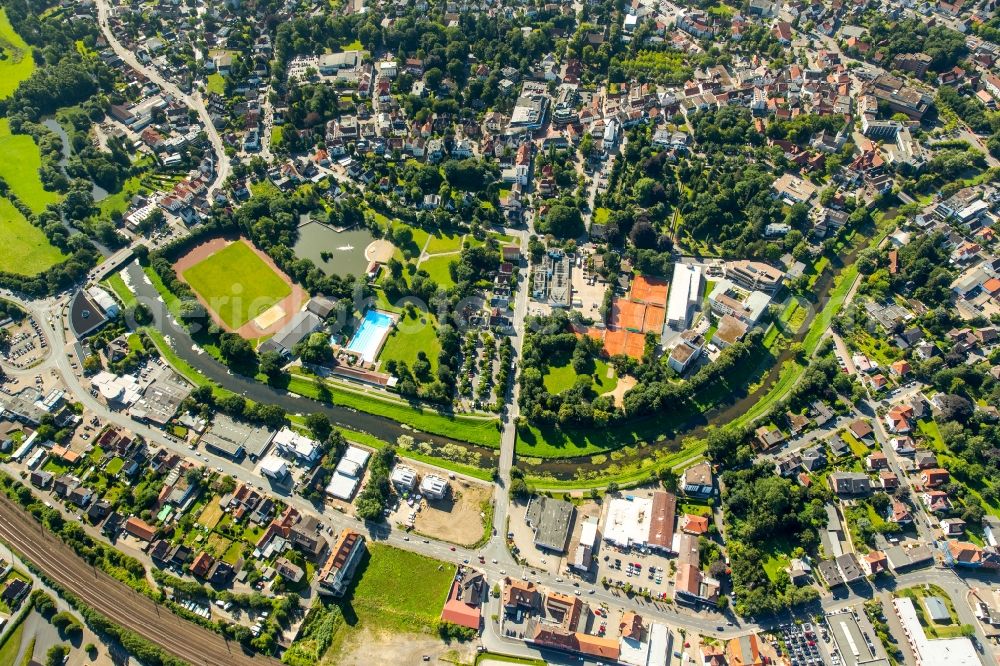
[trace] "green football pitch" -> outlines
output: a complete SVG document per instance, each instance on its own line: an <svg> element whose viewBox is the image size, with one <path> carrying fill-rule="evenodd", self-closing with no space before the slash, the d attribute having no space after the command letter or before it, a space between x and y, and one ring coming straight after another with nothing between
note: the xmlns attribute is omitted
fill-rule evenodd
<svg viewBox="0 0 1000 666"><path fill-rule="evenodd" d="M291 294L291 286L266 263L244 240L233 243L184 271L183 278L228 327L235 331Z"/></svg>

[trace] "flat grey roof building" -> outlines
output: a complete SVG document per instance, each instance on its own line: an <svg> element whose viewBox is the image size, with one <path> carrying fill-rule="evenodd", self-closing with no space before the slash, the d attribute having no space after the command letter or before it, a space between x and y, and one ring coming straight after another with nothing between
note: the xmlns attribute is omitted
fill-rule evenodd
<svg viewBox="0 0 1000 666"><path fill-rule="evenodd" d="M146 389L141 400L130 408L130 415L139 420L145 420L156 425L163 426L174 416L180 404L191 392L191 386L179 375L169 368L164 368L151 384Z"/></svg>
<svg viewBox="0 0 1000 666"><path fill-rule="evenodd" d="M937 596L924 597L924 604L932 621L943 623L950 621L950 615L943 599Z"/></svg>
<svg viewBox="0 0 1000 666"><path fill-rule="evenodd" d="M322 326L322 319L311 311L304 310L295 314L288 324L281 329L270 339L261 346L261 351L273 350L285 355L291 355L293 347Z"/></svg>
<svg viewBox="0 0 1000 666"><path fill-rule="evenodd" d="M201 441L204 445L215 453L235 459L241 458L245 454L254 459L259 458L271 443L274 432L268 429L236 421L221 413L215 415L212 424L202 437Z"/></svg>
<svg viewBox="0 0 1000 666"><path fill-rule="evenodd" d="M535 532L535 545L540 548L556 552L564 552L566 547L575 510L574 506L568 502L556 500L543 496L534 496L529 503L526 516L526 522Z"/></svg>

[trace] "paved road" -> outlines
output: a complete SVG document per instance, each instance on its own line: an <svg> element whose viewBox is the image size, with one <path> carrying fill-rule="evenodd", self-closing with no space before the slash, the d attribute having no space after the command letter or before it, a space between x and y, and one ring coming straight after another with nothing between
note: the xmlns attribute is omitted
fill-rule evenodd
<svg viewBox="0 0 1000 666"><path fill-rule="evenodd" d="M36 522L33 517L4 495L0 495L0 537L52 579L77 596L92 608L118 624L135 632L179 658L194 664L209 666L249 666L271 664L276 666L278 662L270 658L245 654L239 644L230 642L220 635L205 629L176 615L88 564L66 545Z"/></svg>
<svg viewBox="0 0 1000 666"><path fill-rule="evenodd" d="M175 84L164 78L154 67L144 65L138 61L133 51L125 47L115 36L108 23L109 11L109 0L97 0L99 25L105 37L115 52L123 61L158 85L166 92L183 102L191 109L195 110L216 155L215 178L208 188L210 197L222 187L231 172L231 162L225 151L224 142L215 128L205 105L199 94L191 95L186 94Z"/></svg>

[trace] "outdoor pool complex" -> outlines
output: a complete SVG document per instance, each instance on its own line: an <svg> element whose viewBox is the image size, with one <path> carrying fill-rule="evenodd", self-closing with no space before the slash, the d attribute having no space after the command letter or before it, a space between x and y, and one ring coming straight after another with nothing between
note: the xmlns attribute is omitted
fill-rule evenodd
<svg viewBox="0 0 1000 666"><path fill-rule="evenodd" d="M387 314L376 310L368 310L365 315L358 329L348 345L347 349L360 355L366 363L373 363L393 324L393 318Z"/></svg>

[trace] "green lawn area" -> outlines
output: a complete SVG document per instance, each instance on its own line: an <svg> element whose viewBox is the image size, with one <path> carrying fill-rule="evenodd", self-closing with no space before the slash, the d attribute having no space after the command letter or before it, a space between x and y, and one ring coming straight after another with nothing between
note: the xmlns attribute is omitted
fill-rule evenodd
<svg viewBox="0 0 1000 666"><path fill-rule="evenodd" d="M792 299L780 316L780 320L787 328L788 332L792 334L796 333L803 323L808 313L808 309L805 305L801 305L797 299Z"/></svg>
<svg viewBox="0 0 1000 666"><path fill-rule="evenodd" d="M281 144L283 136L283 126L274 126L271 131L270 144L271 148L275 148Z"/></svg>
<svg viewBox="0 0 1000 666"><path fill-rule="evenodd" d="M10 96L22 81L30 77L35 67L31 49L11 25L4 8L0 8L0 62L0 99Z"/></svg>
<svg viewBox="0 0 1000 666"><path fill-rule="evenodd" d="M412 237L411 241L397 246L395 253L394 253L397 258L405 263L406 260L419 258L420 254L429 238L430 234L426 231L418 227L412 226L398 220L394 220L390 222L394 232L398 233L398 229L408 229ZM375 218L384 224L390 223L388 219L380 215ZM397 239L394 235L393 240L394 244Z"/></svg>
<svg viewBox="0 0 1000 666"><path fill-rule="evenodd" d="M578 376L570 363L556 367L549 365L548 372L542 377L545 387L551 394L557 394L569 389L573 386ZM608 376L609 365L602 359L594 359L593 367L590 373L592 377L594 391L599 395L613 391L617 385L618 381L612 370L612 376Z"/></svg>
<svg viewBox="0 0 1000 666"><path fill-rule="evenodd" d="M341 50L345 52L357 50L358 51L364 50L360 40L356 39L349 43L344 45Z"/></svg>
<svg viewBox="0 0 1000 666"><path fill-rule="evenodd" d="M431 366L431 372L435 373L437 369L440 346L436 332L437 322L433 315L417 308L412 317L405 312L389 336L379 356L379 360L384 365L390 360L405 362L411 369L417 358L418 352L425 351Z"/></svg>
<svg viewBox="0 0 1000 666"><path fill-rule="evenodd" d="M247 241L235 242L182 273L185 281L199 294L230 328L237 329L274 305L291 293L291 287L256 254Z"/></svg>
<svg viewBox="0 0 1000 666"><path fill-rule="evenodd" d="M311 378L296 374L294 368L286 389L292 392L321 401L349 407L356 410L386 417L412 426L418 430L494 449L499 447L500 437L497 427L498 420L495 416L481 417L443 413L430 407L421 407L404 401L363 391L335 382L318 383Z"/></svg>
<svg viewBox="0 0 1000 666"><path fill-rule="evenodd" d="M224 95L225 89L225 79L222 74L215 72L207 76L206 85L206 92L210 94L215 93L219 95Z"/></svg>
<svg viewBox="0 0 1000 666"><path fill-rule="evenodd" d="M38 171L41 164L40 151L31 136L21 134L15 135L11 133L8 119L2 118L0 122L0 178L4 179L10 187L10 191L34 212L41 212L51 203L59 201L61 195L44 189Z"/></svg>
<svg viewBox="0 0 1000 666"><path fill-rule="evenodd" d="M234 565L241 555L244 545L242 542L237 541L232 543L223 556L222 560L229 564Z"/></svg>
<svg viewBox="0 0 1000 666"><path fill-rule="evenodd" d="M868 448L854 436L852 432L848 430L844 430L839 433L839 435L849 446L854 455L859 458L863 458L867 456L869 452Z"/></svg>
<svg viewBox="0 0 1000 666"><path fill-rule="evenodd" d="M689 498L678 503L676 510L676 514L680 516L687 514L709 517L712 513L712 507L704 500L698 500L693 498Z"/></svg>
<svg viewBox="0 0 1000 666"><path fill-rule="evenodd" d="M124 461L121 457L116 457L107 464L106 471L109 475L114 475L121 471L124 465Z"/></svg>
<svg viewBox="0 0 1000 666"><path fill-rule="evenodd" d="M128 336L127 341L128 347L130 351L136 351L141 352L144 348L140 337L137 333L133 333Z"/></svg>
<svg viewBox="0 0 1000 666"><path fill-rule="evenodd" d="M434 282L445 289L453 287L455 283L451 276L450 267L451 263L457 263L459 255L455 254L444 254L446 255L434 256L429 258L419 264L418 268L426 271Z"/></svg>
<svg viewBox="0 0 1000 666"><path fill-rule="evenodd" d="M357 582L344 603L352 607L362 625L389 631L428 633L436 627L441 609L456 570L455 565L383 545L368 542L368 554L360 564L356 578Z"/></svg>
<svg viewBox="0 0 1000 666"><path fill-rule="evenodd" d="M253 196L268 195L276 195L281 191L267 178L255 183L251 183L249 188Z"/></svg>
<svg viewBox="0 0 1000 666"><path fill-rule="evenodd" d="M56 457L50 457L43 466L42 469L58 476L65 474L69 471L69 467L59 459L54 458Z"/></svg>
<svg viewBox="0 0 1000 666"><path fill-rule="evenodd" d="M2 645L0 645L0 664L7 666L13 666L24 638L25 627L25 623L21 622L13 631L6 636Z"/></svg>
<svg viewBox="0 0 1000 666"><path fill-rule="evenodd" d="M66 258L60 249L50 244L42 230L35 226L6 198L0 198L0 236L4 241L0 248L0 270L20 275L33 276L47 269Z"/></svg>
<svg viewBox="0 0 1000 666"><path fill-rule="evenodd" d="M462 246L463 233L448 233L441 231L430 237L425 250L428 254L436 254L459 251Z"/></svg>
<svg viewBox="0 0 1000 666"><path fill-rule="evenodd" d="M570 363L560 366L549 366L548 371L543 377L543 382L546 389L552 394L558 394L572 387L577 377L577 376L571 365Z"/></svg>
<svg viewBox="0 0 1000 666"><path fill-rule="evenodd" d="M779 573L787 568L789 564L789 560L787 556L783 554L772 554L763 562L763 567L768 577L772 582L776 581Z"/></svg>
<svg viewBox="0 0 1000 666"><path fill-rule="evenodd" d="M114 273L104 281L119 299L126 308L136 303L136 299L125 283L120 273Z"/></svg>
<svg viewBox="0 0 1000 666"><path fill-rule="evenodd" d="M717 5L708 9L709 14L720 17L720 18L729 19L736 11L735 9L726 5Z"/></svg>

